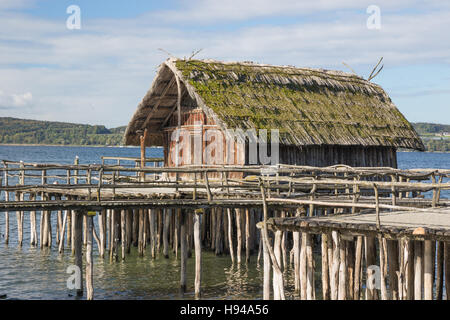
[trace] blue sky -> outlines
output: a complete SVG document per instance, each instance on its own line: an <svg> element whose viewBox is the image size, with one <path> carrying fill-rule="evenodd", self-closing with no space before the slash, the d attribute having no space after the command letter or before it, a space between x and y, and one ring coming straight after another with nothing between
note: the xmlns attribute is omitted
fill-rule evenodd
<svg viewBox="0 0 450 320"><path fill-rule="evenodd" d="M249 60L262 63L343 70L349 71L341 62L346 62L361 76L366 78L380 57L384 56L384 69L373 81L384 88L397 106L410 121L450 123L450 3L436 0L409 1L319 0L312 1L232 0L151 1L137 0L120 1L88 0L0 0L0 116L5 116L96 124L104 124L111 127L127 124L138 104L150 86L158 65L168 57L160 48L178 57L189 56L193 50L203 49L197 57L233 61ZM67 8L71 5L78 5L81 10L81 30L66 29ZM368 29L366 23L370 15L366 11L369 5L377 5L380 9L380 29Z"/></svg>

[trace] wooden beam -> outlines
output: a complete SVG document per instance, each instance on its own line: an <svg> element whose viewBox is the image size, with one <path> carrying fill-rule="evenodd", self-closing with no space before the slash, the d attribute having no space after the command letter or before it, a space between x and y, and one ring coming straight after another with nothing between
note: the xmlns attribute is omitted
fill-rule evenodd
<svg viewBox="0 0 450 320"><path fill-rule="evenodd" d="M174 83L175 81L176 76L174 75L169 83L164 89L160 96L158 101L155 105L150 113L148 114L146 119L142 127L143 129L146 128L150 120L156 111L157 111L162 99L167 93Z"/></svg>

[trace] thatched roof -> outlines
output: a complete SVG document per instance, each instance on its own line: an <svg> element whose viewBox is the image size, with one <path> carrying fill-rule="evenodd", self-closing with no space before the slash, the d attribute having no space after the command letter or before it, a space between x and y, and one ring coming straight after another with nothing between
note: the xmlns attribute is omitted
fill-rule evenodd
<svg viewBox="0 0 450 320"><path fill-rule="evenodd" d="M176 109L177 89L174 74L182 83L183 105L195 103L223 129L280 129L280 143L288 145L306 146L304 145L387 146L424 150L423 143L411 125L394 105L387 94L381 87L358 76L338 71L232 62L223 62L208 60L192 60L168 59L161 66L151 88L138 107L126 131L126 144L137 145L139 141L136 131L147 127L151 135L149 142L153 145L162 143L161 130L167 117Z"/></svg>

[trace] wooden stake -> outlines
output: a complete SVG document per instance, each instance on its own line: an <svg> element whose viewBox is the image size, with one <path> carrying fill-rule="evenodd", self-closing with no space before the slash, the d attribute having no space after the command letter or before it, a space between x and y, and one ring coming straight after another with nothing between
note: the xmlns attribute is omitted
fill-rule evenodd
<svg viewBox="0 0 450 320"><path fill-rule="evenodd" d="M63 253L64 249L64 236L66 227L66 223L68 214L68 210L65 210L62 224L62 230L61 230L59 246L58 250L60 254Z"/></svg>
<svg viewBox="0 0 450 320"><path fill-rule="evenodd" d="M265 241L262 241L263 247L263 260L264 264L263 269L263 277L264 275L263 284L263 299L266 300L270 300L270 289L271 263L271 259L270 257L268 248ZM261 231L262 233L262 228Z"/></svg>
<svg viewBox="0 0 450 320"><path fill-rule="evenodd" d="M312 238L310 234L307 234L306 240L306 244L307 266L307 299L310 300L315 300L315 294L314 275L315 269L314 265L313 252L313 243Z"/></svg>
<svg viewBox="0 0 450 320"><path fill-rule="evenodd" d="M424 258L423 256L424 262L424 300L433 300L433 287L434 279L433 274L434 268L434 264L432 252L433 251L432 247L435 242L430 240L425 240L424 243Z"/></svg>
<svg viewBox="0 0 450 320"><path fill-rule="evenodd" d="M445 242L444 245L444 274L445 280L446 298L448 300L450 300L450 242Z"/></svg>
<svg viewBox="0 0 450 320"><path fill-rule="evenodd" d="M166 209L168 210L164 210L164 220L163 239L163 254L165 258L169 258L169 244L168 240L169 234L169 228L171 217L172 210L170 209Z"/></svg>
<svg viewBox="0 0 450 320"><path fill-rule="evenodd" d="M442 300L443 298L443 293L444 267L443 262L444 264L444 244L441 240L437 242L436 257L436 265L437 263L436 270L436 300Z"/></svg>
<svg viewBox="0 0 450 320"><path fill-rule="evenodd" d="M237 209L235 210L236 214L236 221L237 245L237 263L240 264L241 262L241 258L242 240L241 221L241 209Z"/></svg>
<svg viewBox="0 0 450 320"><path fill-rule="evenodd" d="M347 298L347 287L346 289L347 281L347 274L346 253L346 240L340 242L339 253L340 257L339 274L339 278L338 299L341 300L346 300Z"/></svg>
<svg viewBox="0 0 450 320"><path fill-rule="evenodd" d="M323 300L329 300L330 298L329 276L329 271L328 250L328 235L324 233L322 233L321 238L321 244L322 266L322 294Z"/></svg>
<svg viewBox="0 0 450 320"><path fill-rule="evenodd" d="M124 209L122 209L121 212L121 233L122 255L122 260L125 260L125 254L127 246L126 226L126 212L128 212Z"/></svg>
<svg viewBox="0 0 450 320"><path fill-rule="evenodd" d="M201 298L201 291L202 269L202 264L201 241L201 221L202 217L199 212L195 212L194 217L194 235L195 257L195 294L196 298Z"/></svg>
<svg viewBox="0 0 450 320"><path fill-rule="evenodd" d="M355 300L360 300L361 291L362 269L362 254L363 240L362 236L358 236L356 244L355 263L354 289L353 298Z"/></svg>
<svg viewBox="0 0 450 320"><path fill-rule="evenodd" d="M75 211L74 214L73 218L74 228L74 249L75 261L75 265L79 268L80 272L80 276L82 280L82 276L82 269L83 271L82 264L82 215L83 213L79 211ZM83 293L83 288L82 281L81 282L81 288L77 289L77 295L82 297Z"/></svg>
<svg viewBox="0 0 450 320"><path fill-rule="evenodd" d="M384 300L389 300L388 295L386 281L386 270L385 265L386 261L385 257L386 255L384 247L383 239L380 234L378 237L379 245L380 265L380 270L381 282L380 280L381 286L381 299Z"/></svg>
<svg viewBox="0 0 450 320"><path fill-rule="evenodd" d="M400 271L399 266L399 255L398 240L387 240L387 252L389 267L389 284L391 295L392 300L399 300L398 291L398 278L397 273Z"/></svg>
<svg viewBox="0 0 450 320"><path fill-rule="evenodd" d="M94 289L93 286L93 263L92 254L93 230L94 226L93 225L93 216L87 216L86 218L87 227L86 260L86 286L87 300L93 300Z"/></svg>
<svg viewBox="0 0 450 320"><path fill-rule="evenodd" d="M331 289L330 295L332 300L338 300L339 294L339 279L340 257L340 239L339 235L337 231L332 231L333 249L333 262L332 271L330 279L330 291Z"/></svg>
<svg viewBox="0 0 450 320"><path fill-rule="evenodd" d="M422 262L423 255L422 246L422 242L420 241L414 241L414 255L415 259L414 264L414 299L417 300L422 300Z"/></svg>
<svg viewBox="0 0 450 320"><path fill-rule="evenodd" d="M227 216L228 222L227 226L228 228L228 233L229 249L231 260L234 265L234 256L233 237L233 229L231 213L231 209L229 208L227 208Z"/></svg>
<svg viewBox="0 0 450 320"><path fill-rule="evenodd" d="M187 252L186 225L186 213L182 211L181 213L180 220L180 231L181 253L181 270L180 285L180 289L181 293L182 293L186 292L186 276Z"/></svg>

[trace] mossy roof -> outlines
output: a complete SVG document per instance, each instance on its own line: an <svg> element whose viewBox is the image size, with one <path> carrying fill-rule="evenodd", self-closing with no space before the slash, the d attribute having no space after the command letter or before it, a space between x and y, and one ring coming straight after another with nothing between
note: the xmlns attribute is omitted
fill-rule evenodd
<svg viewBox="0 0 450 320"><path fill-rule="evenodd" d="M204 108L208 115L213 115L217 123L225 129L278 129L280 133L280 142L287 145L340 145L389 146L424 150L423 143L411 125L396 107L386 93L381 87L358 76L342 72L319 69L299 68L288 66L276 66L234 62L223 62L211 60L192 60L170 59L164 63L182 80L192 98L196 99L200 107Z"/></svg>

